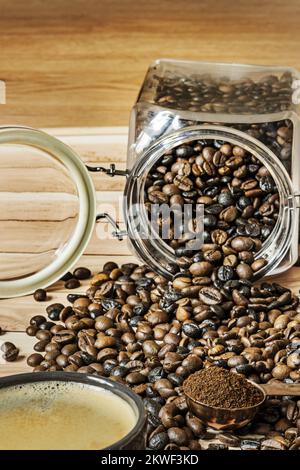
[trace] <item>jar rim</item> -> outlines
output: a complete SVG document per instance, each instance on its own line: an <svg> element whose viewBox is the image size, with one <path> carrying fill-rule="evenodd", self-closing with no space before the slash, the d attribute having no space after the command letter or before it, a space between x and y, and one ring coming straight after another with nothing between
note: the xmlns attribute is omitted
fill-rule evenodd
<svg viewBox="0 0 300 470"><path fill-rule="evenodd" d="M166 268L170 264L174 264L176 260L174 250L170 247L160 238L153 238L146 243L138 234L136 223L132 213L132 205L139 200L141 207L140 217L143 224L149 224L144 204L144 188L147 175L153 166L165 152L179 145L195 140L201 139L224 140L243 147L257 158L266 166L280 190L280 205L278 218L269 237L265 240L261 249L256 253L255 258L261 257L267 254L274 244L274 235L280 246L272 250L272 256L269 255L268 264L255 274L256 279L268 273L280 263L288 251L296 225L296 217L291 217L292 210L296 210L296 202L293 196L293 187L291 179L283 165L275 154L265 145L257 139L244 132L230 127L208 124L203 124L184 127L160 138L144 152L138 158L127 180L125 190L126 200L124 208L125 218L127 222L129 236L133 247L139 256L155 270L169 279L171 275ZM288 227L283 238L282 233L284 224ZM157 254L160 258L160 262L154 258ZM287 202L287 206L283 206L282 201ZM165 266L160 266L162 262Z"/></svg>
<svg viewBox="0 0 300 470"><path fill-rule="evenodd" d="M91 237L95 221L96 213L96 196L92 181L85 167L78 154L66 144L52 136L40 130L32 128L20 126L4 126L0 128L0 144L17 144L35 148L41 150L62 163L69 173L76 187L78 193L79 203L79 207L78 220L74 231L67 244L60 253L58 257L45 267L38 271L25 277L9 280L0 281L0 298L15 297L31 293L38 288L46 287L61 278L79 259L87 245Z"/></svg>

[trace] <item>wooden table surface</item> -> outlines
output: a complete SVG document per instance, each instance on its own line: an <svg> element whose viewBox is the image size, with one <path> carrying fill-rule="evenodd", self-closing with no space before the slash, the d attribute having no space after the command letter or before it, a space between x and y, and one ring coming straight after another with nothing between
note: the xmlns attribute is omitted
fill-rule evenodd
<svg viewBox="0 0 300 470"><path fill-rule="evenodd" d="M0 78L7 83L7 104L1 106L0 124L22 124L39 127L125 126L135 99L149 63L159 57L199 60L286 65L300 68L300 57L298 47L300 40L300 2L296 0L284 2L277 0L237 0L231 3L225 0L134 0L52 0L48 2L41 0L0 0L0 41L1 59ZM49 289L49 301L42 304L35 302L31 296L0 301L0 325L6 333L0 337L0 342L11 340L21 349L20 359L13 363L5 363L0 359L0 376L28 370L25 360L27 354L32 350L33 340L25 336L24 331L32 315L44 312L45 306L53 302L65 302L66 293L61 282ZM95 151L84 152L79 146L78 151L84 160L93 164L115 162L125 167L127 128L96 129L96 134L103 139ZM123 262L133 259L125 241L100 243L93 237L86 253L78 264L88 266L96 273L107 259ZM94 179L98 200L116 201L125 181L94 175ZM276 281L288 286L298 293L300 268L293 268L287 273L277 277ZM61 131L63 136L69 132Z"/></svg>
<svg viewBox="0 0 300 470"><path fill-rule="evenodd" d="M130 111L148 66L154 60L160 57L183 59L285 65L300 68L299 44L300 40L300 2L296 0L236 0L232 2L224 0L113 0L0 0L0 44L1 56L0 79L7 81L7 105L0 107L0 123L14 123L31 125L35 127L100 126L127 125Z"/></svg>

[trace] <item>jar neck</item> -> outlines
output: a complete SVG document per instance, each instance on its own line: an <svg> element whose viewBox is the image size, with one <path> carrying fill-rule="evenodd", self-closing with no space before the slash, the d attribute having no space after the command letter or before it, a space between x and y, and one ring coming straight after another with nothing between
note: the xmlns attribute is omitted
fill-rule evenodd
<svg viewBox="0 0 300 470"><path fill-rule="evenodd" d="M196 140L208 139L225 141L242 147L263 163L274 179L279 194L280 202L278 219L270 235L265 241L255 258L264 257L269 263L256 273L255 277L260 278L274 270L281 262L287 254L293 238L297 236L297 229L298 223L296 202L293 192L293 187L291 179L283 165L272 151L258 140L241 131L221 126L209 125L201 125L183 128L160 139L138 158L127 180L125 191L124 215L127 222L128 234L132 245L138 256L155 271L168 278L172 277L172 268L176 263L175 251L161 238L157 234L150 225L144 199L145 185L152 168L165 153L180 145Z"/></svg>

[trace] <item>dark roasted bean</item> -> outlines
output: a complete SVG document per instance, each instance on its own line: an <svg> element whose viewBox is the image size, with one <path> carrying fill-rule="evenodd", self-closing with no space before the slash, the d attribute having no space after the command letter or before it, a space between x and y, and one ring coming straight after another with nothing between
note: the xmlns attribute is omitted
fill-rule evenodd
<svg viewBox="0 0 300 470"><path fill-rule="evenodd" d="M91 277L91 271L87 268L83 267L79 267L75 269L73 273L74 278L78 279L79 280L83 280L87 279Z"/></svg>
<svg viewBox="0 0 300 470"><path fill-rule="evenodd" d="M45 301L47 298L47 294L46 290L42 289L37 289L34 293L33 295L35 300L39 302Z"/></svg>
<svg viewBox="0 0 300 470"><path fill-rule="evenodd" d="M79 287L80 287L80 282L79 280L75 278L72 278L70 279L64 283L64 287L67 289L75 289Z"/></svg>
<svg viewBox="0 0 300 470"><path fill-rule="evenodd" d="M42 355L37 353L34 353L29 356L28 356L27 360L27 364L31 367L35 367L40 365L40 364L43 360L44 359Z"/></svg>
<svg viewBox="0 0 300 470"><path fill-rule="evenodd" d="M36 315L30 319L30 324L31 326L40 327L40 325L46 322L46 318L44 316L40 315Z"/></svg>

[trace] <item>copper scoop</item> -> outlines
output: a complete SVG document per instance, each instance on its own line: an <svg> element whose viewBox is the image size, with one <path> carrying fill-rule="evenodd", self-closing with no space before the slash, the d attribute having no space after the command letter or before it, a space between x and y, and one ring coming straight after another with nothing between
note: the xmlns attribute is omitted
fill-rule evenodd
<svg viewBox="0 0 300 470"><path fill-rule="evenodd" d="M300 384L288 384L275 381L265 384L258 384L248 381L260 390L263 398L258 404L249 407L228 409L215 407L207 405L196 400L187 394L185 394L190 411L200 419L204 423L213 428L218 430L235 429L245 426L252 420L268 396L300 396Z"/></svg>

